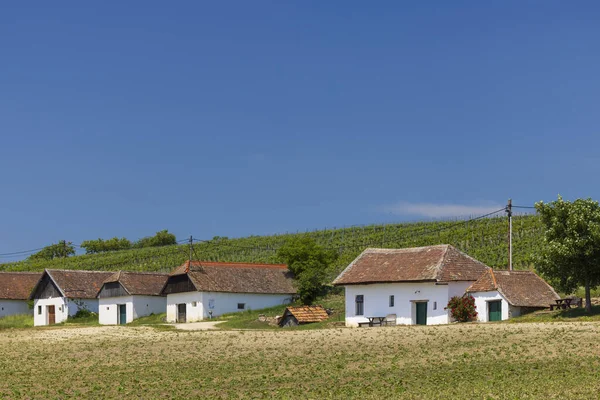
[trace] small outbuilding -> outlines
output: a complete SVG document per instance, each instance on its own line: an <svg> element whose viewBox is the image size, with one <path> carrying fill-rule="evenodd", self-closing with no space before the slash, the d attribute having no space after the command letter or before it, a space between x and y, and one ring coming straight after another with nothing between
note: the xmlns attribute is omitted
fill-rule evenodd
<svg viewBox="0 0 600 400"><path fill-rule="evenodd" d="M70 316L74 316L78 311L83 310L98 313L98 302L97 295L105 280L115 273L113 272L74 270L51 270L47 269L41 276L30 297L34 302L34 326L57 324L63 322Z"/></svg>
<svg viewBox="0 0 600 400"><path fill-rule="evenodd" d="M560 298L553 288L535 273L530 271L488 270L474 283L466 289L466 293L473 296L478 314L478 321L483 322L504 320L537 310L547 308Z"/></svg>
<svg viewBox="0 0 600 400"><path fill-rule="evenodd" d="M318 305L308 306L287 307L279 321L279 326L282 327L295 326L310 323L322 322L328 319L328 313L322 306Z"/></svg>
<svg viewBox="0 0 600 400"><path fill-rule="evenodd" d="M129 323L140 317L166 312L166 296L161 293L168 277L167 273L135 272L118 271L105 280L98 295L99 303L99 323L103 325L117 325Z"/></svg>
<svg viewBox="0 0 600 400"><path fill-rule="evenodd" d="M266 264L229 262L187 261L171 273L162 292L167 296L167 321L180 323L200 321L204 319L218 316L226 313L239 312L252 309L256 310L290 303L296 291L293 284L293 275L284 264Z"/></svg>
<svg viewBox="0 0 600 400"><path fill-rule="evenodd" d="M0 272L0 318L7 316L21 314L33 314L32 310L29 308L28 299L34 287L39 280L42 274L41 272Z"/></svg>

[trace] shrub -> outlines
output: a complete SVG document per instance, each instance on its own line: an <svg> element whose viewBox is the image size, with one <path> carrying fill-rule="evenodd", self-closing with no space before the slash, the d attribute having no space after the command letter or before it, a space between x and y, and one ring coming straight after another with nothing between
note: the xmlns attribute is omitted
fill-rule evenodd
<svg viewBox="0 0 600 400"><path fill-rule="evenodd" d="M446 308L446 309L450 309L452 318L460 322L465 322L472 321L476 319L478 314L476 310L475 299L470 295L466 295L464 296L455 296L451 298Z"/></svg>
<svg viewBox="0 0 600 400"><path fill-rule="evenodd" d="M97 314L87 309L83 308L80 308L73 317L74 319L87 318L97 316Z"/></svg>

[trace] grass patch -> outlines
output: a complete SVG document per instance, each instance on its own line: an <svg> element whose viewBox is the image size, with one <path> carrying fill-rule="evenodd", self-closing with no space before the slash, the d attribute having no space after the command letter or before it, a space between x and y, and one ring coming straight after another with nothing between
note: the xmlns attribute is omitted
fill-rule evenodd
<svg viewBox="0 0 600 400"><path fill-rule="evenodd" d="M128 329L110 328L89 328L84 335L74 329L7 331L0 332L0 371L2 375L0 398L121 399L156 398L193 398L246 399L268 398L359 399L397 398L408 399L452 399L456 398L497 399L578 399L597 398L600 387L600 323L577 323L543 324L456 324L441 326L401 326L386 328L358 329L219 331L188 332L160 331L144 327Z"/></svg>
<svg viewBox="0 0 600 400"><path fill-rule="evenodd" d="M29 328L34 326L34 319L33 315L24 314L22 315L15 315L7 316L0 318L0 330L6 329L17 328Z"/></svg>
<svg viewBox="0 0 600 400"><path fill-rule="evenodd" d="M259 321L259 316L262 315L271 318L282 315L288 305L282 305L265 309L257 310L248 310L241 312L225 314L212 320L217 321L225 321L216 326L220 329L282 329L275 325ZM331 308L334 312L326 322L308 324L296 327L286 328L287 329L319 329L339 325L335 322L343 322L345 317L344 306L344 294L330 295L319 299L314 303L321 305L325 308ZM299 305L299 303L295 303L294 305Z"/></svg>
<svg viewBox="0 0 600 400"><path fill-rule="evenodd" d="M166 324L166 313L161 313L159 314L152 314L147 316L141 317L132 321L132 322L126 325L130 326L156 325Z"/></svg>
<svg viewBox="0 0 600 400"><path fill-rule="evenodd" d="M542 323L553 322L579 321L581 322L600 321L600 305L592 306L592 312L587 314L584 307L561 310L550 311L546 310L538 311L510 319L505 322L514 323L533 323L538 322Z"/></svg>

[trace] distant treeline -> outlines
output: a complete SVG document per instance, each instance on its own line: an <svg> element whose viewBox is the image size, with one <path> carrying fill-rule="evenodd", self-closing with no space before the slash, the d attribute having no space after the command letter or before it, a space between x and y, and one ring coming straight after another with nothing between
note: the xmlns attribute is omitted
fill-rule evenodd
<svg viewBox="0 0 600 400"><path fill-rule="evenodd" d="M96 240L89 240L82 242L80 246L86 250L86 254L92 254L113 251L127 250L129 249L136 248L157 247L169 245L173 245L177 243L176 236L167 230L163 230L158 232L153 236L144 237L135 242L132 242L126 238L121 238L115 237L105 240L100 238Z"/></svg>

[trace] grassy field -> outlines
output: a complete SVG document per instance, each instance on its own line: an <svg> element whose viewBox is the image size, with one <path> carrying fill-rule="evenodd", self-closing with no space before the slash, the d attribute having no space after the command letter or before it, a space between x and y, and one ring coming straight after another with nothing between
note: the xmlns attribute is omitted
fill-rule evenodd
<svg viewBox="0 0 600 400"><path fill-rule="evenodd" d="M546 324L475 324L422 327L404 326L383 328L299 330L211 331L198 332L157 330L151 327L93 327L42 329L14 329L0 331L0 398L62 399L67 398L285 398L427 398L522 399L527 398L572 399L597 398L600 385L600 324L594 321Z"/></svg>

